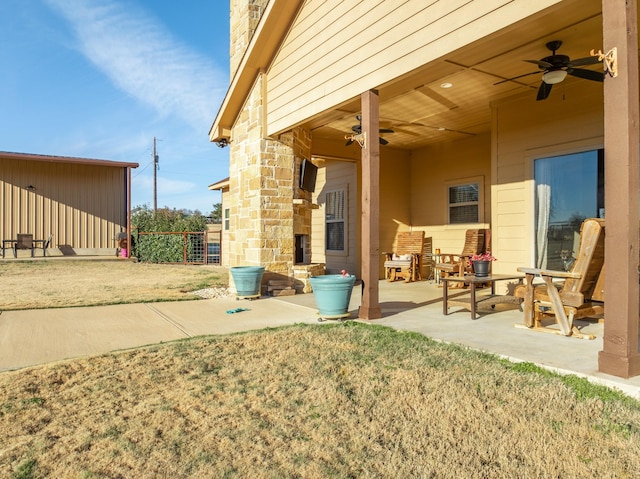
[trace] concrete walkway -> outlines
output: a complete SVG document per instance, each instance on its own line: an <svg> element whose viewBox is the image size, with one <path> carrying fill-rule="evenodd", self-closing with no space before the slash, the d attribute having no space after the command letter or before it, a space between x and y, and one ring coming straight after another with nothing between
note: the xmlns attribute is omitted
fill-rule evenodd
<svg viewBox="0 0 640 479"><path fill-rule="evenodd" d="M202 335L225 334L300 323L317 324L315 300L311 293L280 298L262 298L254 301L225 298L189 301L23 311L5 311L0 314L0 372L72 358L103 354L113 351ZM510 305L498 305L495 310L484 311L477 320L472 320L468 311L456 308L448 316L442 315L442 290L427 282L409 283L388 283L383 281L379 284L383 318L369 322L423 334L434 339L458 344L485 351L518 361L528 361L559 372L577 374L595 382L619 389L640 400L640 376L626 380L597 372L597 356L602 347L602 323L581 323L584 331L595 334L597 338L591 341L541 333L514 327L522 321L522 313ZM353 318L357 317L360 295L356 287L349 306ZM249 310L230 314L226 311L244 307Z"/></svg>

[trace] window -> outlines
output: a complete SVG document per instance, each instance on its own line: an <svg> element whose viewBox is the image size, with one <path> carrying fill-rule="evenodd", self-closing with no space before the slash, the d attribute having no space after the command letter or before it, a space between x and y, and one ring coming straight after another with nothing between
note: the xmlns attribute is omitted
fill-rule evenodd
<svg viewBox="0 0 640 479"><path fill-rule="evenodd" d="M225 230L229 230L229 220L230 212L229 208L226 208L224 211L224 228Z"/></svg>
<svg viewBox="0 0 640 479"><path fill-rule="evenodd" d="M332 191L326 193L326 201L325 205L326 209L326 251L346 252L346 195L345 190L338 190Z"/></svg>
<svg viewBox="0 0 640 479"><path fill-rule="evenodd" d="M573 264L578 247L580 225L584 219L592 217L604 217L604 150L592 150L579 153L538 159L534 161L535 197L535 254L536 267L558 270L569 270Z"/></svg>
<svg viewBox="0 0 640 479"><path fill-rule="evenodd" d="M481 222L482 178L475 178L467 182L450 183L447 188L448 224L454 224L477 223Z"/></svg>

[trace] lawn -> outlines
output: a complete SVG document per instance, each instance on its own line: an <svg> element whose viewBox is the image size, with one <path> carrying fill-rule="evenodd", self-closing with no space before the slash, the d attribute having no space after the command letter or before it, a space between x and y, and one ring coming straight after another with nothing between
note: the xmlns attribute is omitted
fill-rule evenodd
<svg viewBox="0 0 640 479"><path fill-rule="evenodd" d="M207 265L171 265L140 263L129 261L101 261L79 260L74 261L52 260L37 260L39 261L0 262L0 310L32 309L145 302L188 300L200 299L191 293L204 288L219 287L226 287L228 283L228 274L226 269L220 267Z"/></svg>
<svg viewBox="0 0 640 479"><path fill-rule="evenodd" d="M426 478L632 478L640 469L640 402L573 376L558 377L528 364L514 364L486 354L436 342L418 334L402 332L370 324L347 322L340 324L302 325L234 335L198 338L30 368L0 374L0 477L27 479L46 478ZM194 290L227 285L226 270L207 266L148 265L129 262L0 262L0 309L192 299Z"/></svg>

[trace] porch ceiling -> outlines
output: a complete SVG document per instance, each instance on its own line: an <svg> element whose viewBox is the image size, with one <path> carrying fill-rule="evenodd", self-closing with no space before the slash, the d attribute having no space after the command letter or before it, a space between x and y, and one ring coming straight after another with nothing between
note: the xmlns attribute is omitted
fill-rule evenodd
<svg viewBox="0 0 640 479"><path fill-rule="evenodd" d="M420 69L385 85L378 86L380 97L380 128L392 128L394 133L381 135L389 141L389 147L411 150L444 141L453 141L490 131L491 123L491 102L515 95L529 95L534 105L542 74L536 65L522 60L538 60L551 54L544 44L553 40L562 40L563 44L558 52L573 59L588 57L591 49L603 49L601 6L600 0L580 0L578 8L574 2L566 2L535 17L478 41L443 58L425 65ZM361 110L359 97L310 121L305 126L311 129L315 138L344 142L344 136L351 133L351 127L358 122L355 117ZM601 83L568 76L563 82L554 86L550 96L557 96L569 91L575 82L588 82L595 93L602 90ZM499 81L528 73L540 73L495 85ZM602 71L602 63L581 68ZM441 88L444 83L452 83L452 88Z"/></svg>

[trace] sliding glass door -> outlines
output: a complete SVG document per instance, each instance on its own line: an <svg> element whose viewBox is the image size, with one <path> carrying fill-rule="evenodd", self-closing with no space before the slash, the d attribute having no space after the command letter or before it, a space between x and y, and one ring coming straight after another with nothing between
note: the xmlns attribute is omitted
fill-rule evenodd
<svg viewBox="0 0 640 479"><path fill-rule="evenodd" d="M604 157L603 150L594 150L574 154L538 159L534 163L536 218L536 267L558 270L569 270L573 264L578 247L580 225L585 218L596 217L604 217Z"/></svg>

